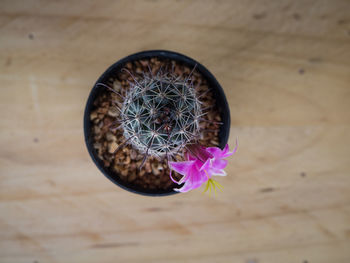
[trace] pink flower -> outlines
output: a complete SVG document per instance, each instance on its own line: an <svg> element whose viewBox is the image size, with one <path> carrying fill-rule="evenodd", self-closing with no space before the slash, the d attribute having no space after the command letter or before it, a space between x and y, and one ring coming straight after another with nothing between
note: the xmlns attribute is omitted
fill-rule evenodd
<svg viewBox="0 0 350 263"><path fill-rule="evenodd" d="M184 176L177 182L170 176L175 183L180 184L185 183L182 187L178 189L174 189L175 191L184 192L200 187L204 183L211 179L212 175L222 176L226 176L226 172L222 169L224 169L229 161L222 159L232 155L237 151L237 142L235 149L230 153L228 143L223 150L217 147L210 147L206 148L200 145L196 144L190 145L187 152L186 156L187 161L179 162L169 162L171 169L179 173Z"/></svg>

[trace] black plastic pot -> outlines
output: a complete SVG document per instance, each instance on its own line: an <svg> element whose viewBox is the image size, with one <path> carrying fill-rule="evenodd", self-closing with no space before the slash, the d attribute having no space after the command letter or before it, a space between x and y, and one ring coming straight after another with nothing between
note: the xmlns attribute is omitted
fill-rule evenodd
<svg viewBox="0 0 350 263"><path fill-rule="evenodd" d="M132 61L151 58L155 57L163 59L169 59L177 61L192 68L196 65L196 69L203 77L207 79L209 86L213 91L218 109L219 109L223 124L220 128L219 134L220 146L223 149L228 140L230 128L230 113L228 104L223 90L218 82L212 74L202 65L196 61L186 56L175 52L162 50L152 50L150 51L144 51L126 57L113 64L100 76L91 91L85 108L84 117L84 132L86 145L89 153L92 159L101 172L114 183L124 189L134 193L151 196L164 196L179 193L173 190L169 191L145 191L136 188L123 182L115 172L103 165L103 161L99 159L95 150L93 147L91 127L92 129L92 124L90 120L90 114L96 107L92 104L99 95L99 94L106 91L103 87L95 85L98 83L107 83L109 79L115 77L125 65L127 62Z"/></svg>

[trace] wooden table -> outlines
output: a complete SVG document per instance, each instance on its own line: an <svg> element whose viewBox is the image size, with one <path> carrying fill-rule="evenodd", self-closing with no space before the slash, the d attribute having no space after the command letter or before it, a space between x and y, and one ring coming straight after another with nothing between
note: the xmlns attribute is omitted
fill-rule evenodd
<svg viewBox="0 0 350 263"><path fill-rule="evenodd" d="M77 1L1 0L0 5L0 121L0 263L83 262L162 262L322 263L350 262L350 4L348 0L311 1L278 0L274 1ZM232 121L230 145L234 146L235 137L239 137L239 151L230 160L227 177L219 179L225 190L215 196L203 195L201 190L174 196L158 198L143 197L121 190L104 177L91 161L84 144L82 121L85 102L94 82L110 64L131 53L150 49L167 49L183 53L203 63L217 78L225 90L231 109Z"/></svg>

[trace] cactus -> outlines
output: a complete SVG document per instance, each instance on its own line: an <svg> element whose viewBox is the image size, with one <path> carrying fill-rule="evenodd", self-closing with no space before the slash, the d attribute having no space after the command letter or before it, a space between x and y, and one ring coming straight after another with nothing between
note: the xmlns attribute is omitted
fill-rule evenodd
<svg viewBox="0 0 350 263"><path fill-rule="evenodd" d="M119 124L118 128L122 129L125 140L116 150L115 153L126 144L131 144L133 148L137 150L145 156L140 167L141 168L148 156L153 156L159 159L164 158L168 160L175 159L178 152L181 156L183 149L190 150L186 145L196 143L200 136L200 121L208 121L203 116L206 108L202 108L202 104L199 99L205 94L198 95L192 81L192 74L195 68L190 73L185 79L170 72L164 72L160 69L155 75L150 68L148 73L143 73L143 76L136 79L126 68L124 69L134 80L129 82L129 89L121 95L113 89L102 83L97 83L107 88L119 96L114 105L118 108L119 113L115 122Z"/></svg>
<svg viewBox="0 0 350 263"><path fill-rule="evenodd" d="M146 156L150 155L159 158L173 156L184 148L187 144L197 140L199 133L199 119L202 113L201 108L201 104L189 79L182 80L174 75L169 73L163 73L160 71L154 75L152 73L144 74L143 78L137 81L134 77L134 82L130 82L130 89L127 94L121 108L120 115L120 121L124 136L132 145L136 149Z"/></svg>

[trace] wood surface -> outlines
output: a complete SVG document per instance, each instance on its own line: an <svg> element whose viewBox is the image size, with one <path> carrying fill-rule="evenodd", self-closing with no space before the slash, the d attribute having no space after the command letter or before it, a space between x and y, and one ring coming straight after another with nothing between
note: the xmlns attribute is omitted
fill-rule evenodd
<svg viewBox="0 0 350 263"><path fill-rule="evenodd" d="M0 263L112 262L174 262L309 263L350 263L350 1L344 0L208 1L44 1L30 0L26 1L0 0ZM166 197L154 198L135 195L118 188L101 174L91 160L84 144L82 124L83 112L88 95L95 81L108 66L126 55L148 49L167 49L185 54L199 61L213 73L224 88L231 110L231 130L229 143L233 148L235 137L239 140L239 151L230 159L227 177L217 179L224 187L224 191L214 196L202 194L202 190Z"/></svg>

